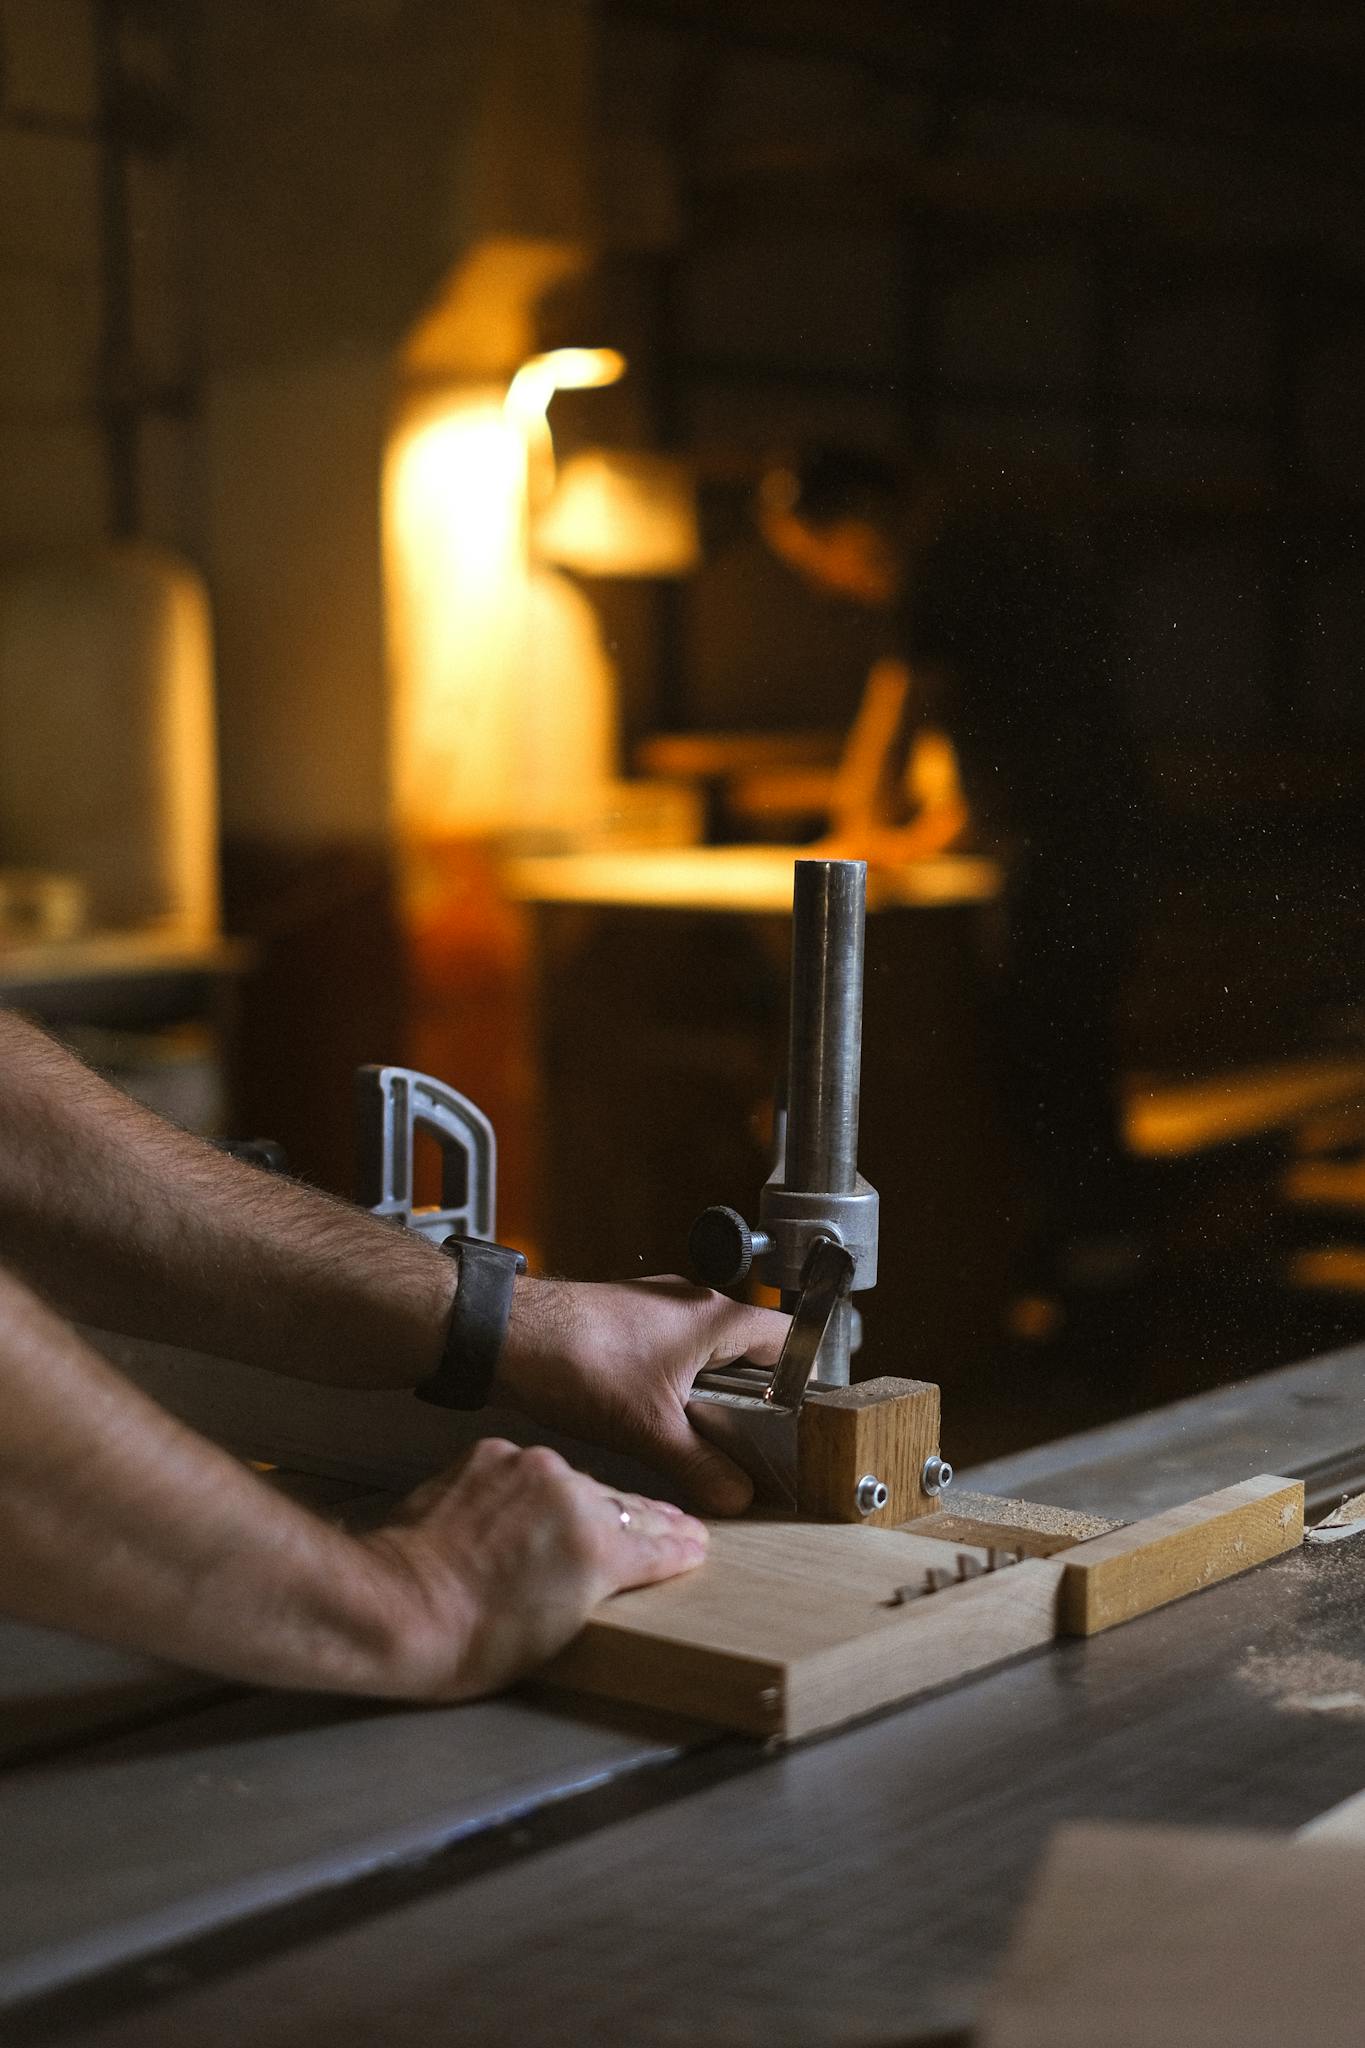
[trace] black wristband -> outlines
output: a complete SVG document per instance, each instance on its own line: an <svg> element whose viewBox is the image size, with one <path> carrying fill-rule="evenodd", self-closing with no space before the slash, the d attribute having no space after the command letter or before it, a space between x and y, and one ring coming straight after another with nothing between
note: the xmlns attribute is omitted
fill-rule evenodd
<svg viewBox="0 0 1365 2048"><path fill-rule="evenodd" d="M414 1388L418 1397L437 1406L469 1411L486 1406L509 1324L515 1280L528 1266L524 1255L508 1247L480 1239L452 1235L441 1247L458 1262L459 1280L437 1372Z"/></svg>

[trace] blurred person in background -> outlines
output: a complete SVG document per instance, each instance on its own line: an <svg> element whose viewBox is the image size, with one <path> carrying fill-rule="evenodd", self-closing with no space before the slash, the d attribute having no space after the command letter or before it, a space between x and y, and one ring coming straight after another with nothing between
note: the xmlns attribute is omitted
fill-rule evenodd
<svg viewBox="0 0 1365 2048"><path fill-rule="evenodd" d="M908 491L888 464L854 451L818 450L763 479L757 517L768 546L815 587L885 613L895 653L873 667L844 755L831 804L830 850L892 863L959 848L989 855L1001 866L1002 896L988 938L993 1035L1007 1112L1034 1172L1043 1213L1018 1269L1009 1325L1017 1336L1053 1336L1071 1296L1133 1283L1144 1265L1135 1166L1123 1143L1117 1027L1152 877L1151 807L1145 768L1112 676L1096 607L1075 561L1051 532L1012 509L962 502L927 477Z"/></svg>

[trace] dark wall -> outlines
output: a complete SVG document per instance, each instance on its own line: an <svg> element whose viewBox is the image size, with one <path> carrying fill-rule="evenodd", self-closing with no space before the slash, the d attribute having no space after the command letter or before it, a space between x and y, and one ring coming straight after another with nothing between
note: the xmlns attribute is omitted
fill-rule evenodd
<svg viewBox="0 0 1365 2048"><path fill-rule="evenodd" d="M605 0L599 88L605 184L668 184L676 220L671 246L641 248L636 213L618 205L618 243L596 286L648 381L653 430L696 454L718 544L689 605L687 686L665 714L710 721L735 693L735 647L716 626L739 493L767 456L811 438L937 461L948 477L991 488L1064 519L1092 553L1135 715L1152 735L1237 736L1284 729L1365 735L1365 607L1357 551L1365 450L1362 135L1365 35L1358 9L1156 7L1138 0L1016 9L995 6L706 4L697 0ZM772 693L756 668L753 706L763 711ZM799 651L804 623L796 606L787 641Z"/></svg>
<svg viewBox="0 0 1365 2048"><path fill-rule="evenodd" d="M805 442L850 444L938 474L954 492L989 495L1064 533L1098 596L1109 663L1153 763L1164 869L1130 1035L1133 1058L1162 1066L1268 1056L1335 1033L1361 1009L1364 929L1354 884L1365 799L1365 593L1359 550L1365 469L1365 128L1365 19L1355 7L1240 9L1131 0L1031 7L605 0L598 81L607 248L592 280L547 313L551 337L590 325L629 351L632 378L561 421L564 437L662 439L695 458L708 546L699 576L655 597L615 590L629 729L844 724L879 636L876 622L811 597L755 540L750 493L766 462Z"/></svg>

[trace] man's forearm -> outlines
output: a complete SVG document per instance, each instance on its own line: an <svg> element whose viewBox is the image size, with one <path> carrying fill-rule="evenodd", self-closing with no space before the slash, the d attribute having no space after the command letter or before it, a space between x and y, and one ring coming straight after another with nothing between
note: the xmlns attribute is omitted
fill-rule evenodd
<svg viewBox="0 0 1365 2048"><path fill-rule="evenodd" d="M488 1438L460 1465L434 1476L377 1529L353 1537L308 1513L145 1399L14 1277L0 1267L0 1611L248 1682L430 1700L465 1700L496 1690L543 1662L575 1634L597 1603L624 1586L648 1583L699 1564L706 1550L706 1529L668 1505L611 1492L548 1451Z"/></svg>
<svg viewBox="0 0 1365 2048"><path fill-rule="evenodd" d="M353 1691L388 1691L390 1672L402 1662L400 1602L366 1547L301 1509L144 1398L8 1272L0 1272L0 1610L241 1679Z"/></svg>
<svg viewBox="0 0 1365 2048"><path fill-rule="evenodd" d="M457 1266L425 1242L312 1191L228 1158L130 1102L29 1026L0 1012L0 1256L47 1300L78 1321L338 1385L409 1389L437 1370L458 1284ZM698 1372L743 1356L773 1365L786 1336L787 1318L672 1279L613 1285L519 1278L495 1382L496 1398L549 1427L637 1456L673 1475L702 1506L737 1513L752 1495L746 1476L693 1430L685 1407Z"/></svg>
<svg viewBox="0 0 1365 2048"><path fill-rule="evenodd" d="M315 1192L231 1160L133 1103L23 1021L0 1012L0 1255L44 1297L78 1320L322 1380L373 1386L411 1386L434 1369L456 1284L453 1264L424 1243Z"/></svg>

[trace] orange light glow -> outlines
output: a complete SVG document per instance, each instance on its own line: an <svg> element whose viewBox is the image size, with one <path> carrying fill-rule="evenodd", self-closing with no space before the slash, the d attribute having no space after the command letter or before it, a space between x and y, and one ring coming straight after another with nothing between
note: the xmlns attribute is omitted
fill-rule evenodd
<svg viewBox="0 0 1365 2048"><path fill-rule="evenodd" d="M693 487L689 474L678 460L648 450L585 450L569 458L543 511L537 505L532 537L536 552L543 558L591 575L661 577L685 574L697 565L699 544Z"/></svg>
<svg viewBox="0 0 1365 2048"><path fill-rule="evenodd" d="M597 388L618 382L628 368L624 357L614 349L570 347L554 350L529 359L513 376L505 401L508 412L530 420L543 415L556 390Z"/></svg>
<svg viewBox="0 0 1365 2048"><path fill-rule="evenodd" d="M515 762L517 701L507 682L517 662L525 621L527 459L524 432L492 394L460 397L416 417L391 442L384 478L384 517L393 676L396 807L400 824L408 830L457 833L497 828L507 812Z"/></svg>
<svg viewBox="0 0 1365 2048"><path fill-rule="evenodd" d="M527 546L528 475L534 464L534 439L526 418L487 391L456 394L412 417L394 436L385 461L383 514L392 679L392 734L396 821L407 838L462 838L563 819L592 798L615 768L614 683L589 604L564 579L530 564Z"/></svg>

